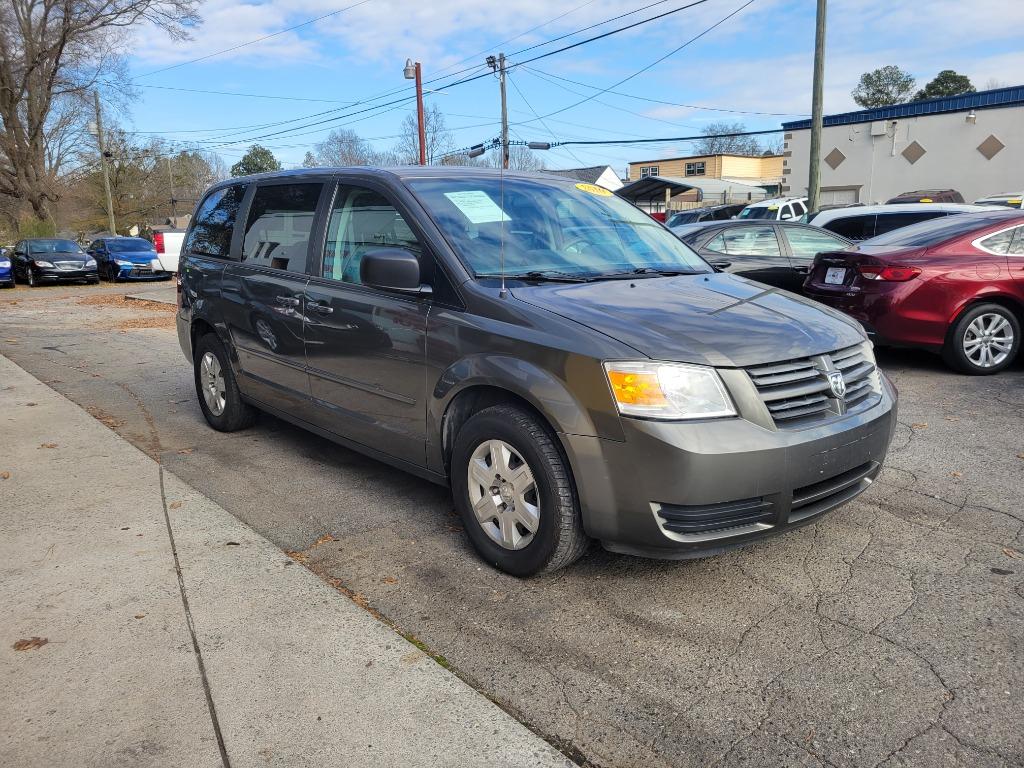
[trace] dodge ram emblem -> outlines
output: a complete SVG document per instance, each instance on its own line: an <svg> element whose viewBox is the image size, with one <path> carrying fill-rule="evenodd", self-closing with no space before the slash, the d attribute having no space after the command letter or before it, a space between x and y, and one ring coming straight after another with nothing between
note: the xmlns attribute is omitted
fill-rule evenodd
<svg viewBox="0 0 1024 768"><path fill-rule="evenodd" d="M827 376L833 395L837 398L841 398L845 395L847 388L845 380L841 371L828 372Z"/></svg>

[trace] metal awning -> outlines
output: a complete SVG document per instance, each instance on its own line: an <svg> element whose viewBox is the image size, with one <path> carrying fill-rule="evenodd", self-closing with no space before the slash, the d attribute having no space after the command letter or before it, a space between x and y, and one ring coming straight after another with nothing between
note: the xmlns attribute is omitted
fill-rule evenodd
<svg viewBox="0 0 1024 768"><path fill-rule="evenodd" d="M767 191L762 187L721 179L706 178L708 179L649 176L629 184L617 190L615 194L635 204L665 202L667 189L671 197L693 190L698 190L698 200L711 199L720 199L724 194L731 198L740 197L748 197L752 200L759 200L767 197Z"/></svg>

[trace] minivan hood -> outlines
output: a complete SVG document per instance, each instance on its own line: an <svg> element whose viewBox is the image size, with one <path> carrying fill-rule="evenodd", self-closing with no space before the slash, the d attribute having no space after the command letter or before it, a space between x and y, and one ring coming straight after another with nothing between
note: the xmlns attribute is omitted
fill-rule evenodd
<svg viewBox="0 0 1024 768"><path fill-rule="evenodd" d="M515 298L563 316L629 345L650 358L725 367L740 367L819 354L860 343L866 338L856 321L809 300L728 273L702 275L601 281L590 283L525 285L511 289Z"/></svg>

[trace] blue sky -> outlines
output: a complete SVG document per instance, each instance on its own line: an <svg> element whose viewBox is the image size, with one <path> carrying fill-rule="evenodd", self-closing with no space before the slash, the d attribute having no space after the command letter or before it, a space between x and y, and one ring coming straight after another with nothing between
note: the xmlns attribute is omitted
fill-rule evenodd
<svg viewBox="0 0 1024 768"><path fill-rule="evenodd" d="M686 4L686 0L671 0L575 36L516 55L511 54L653 2L640 0L504 0L500 3L468 3L461 0L269 0L265 2L210 0L199 8L204 21L188 41L174 41L158 29L137 30L129 65L139 96L120 120L132 131L214 149L231 165L257 137L287 165L300 163L306 151L337 127L351 128L380 148L392 146L412 102L353 115L357 109L411 96L401 71L407 56L422 62L425 80L449 75L427 89L482 72L485 55L503 50L512 63ZM696 42L613 90L565 111L559 111L641 70L743 6L746 0L709 0L700 6L511 71L508 95L513 138L542 141L687 136L716 121L742 122L750 129L773 128L809 113L815 0L757 0ZM952 68L969 76L980 89L992 81L1015 86L1024 80L1024 52L1018 42L1024 23L1024 3L999 0L830 0L825 105L827 113L856 108L848 94L863 71L894 63L915 74L922 85L941 69ZM460 147L497 136L499 108L497 80L486 77L425 97L442 109ZM622 174L627 161L687 154L686 143L674 142L636 147L596 146L562 148L542 153L549 168L608 163ZM188 61L247 42L354 4L358 4L321 21L194 63ZM180 88L248 94L242 97L167 90ZM392 92L389 96L352 107L344 106Z"/></svg>

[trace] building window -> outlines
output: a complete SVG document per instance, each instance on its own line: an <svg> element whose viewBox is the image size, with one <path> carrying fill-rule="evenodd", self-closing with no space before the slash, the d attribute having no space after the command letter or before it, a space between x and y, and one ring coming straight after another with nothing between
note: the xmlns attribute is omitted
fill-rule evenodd
<svg viewBox="0 0 1024 768"><path fill-rule="evenodd" d="M640 178L645 178L651 176L659 176L660 166L647 166L640 168Z"/></svg>
<svg viewBox="0 0 1024 768"><path fill-rule="evenodd" d="M701 176L705 175L706 169L705 162L701 161L699 162L689 162L685 164L685 176Z"/></svg>

